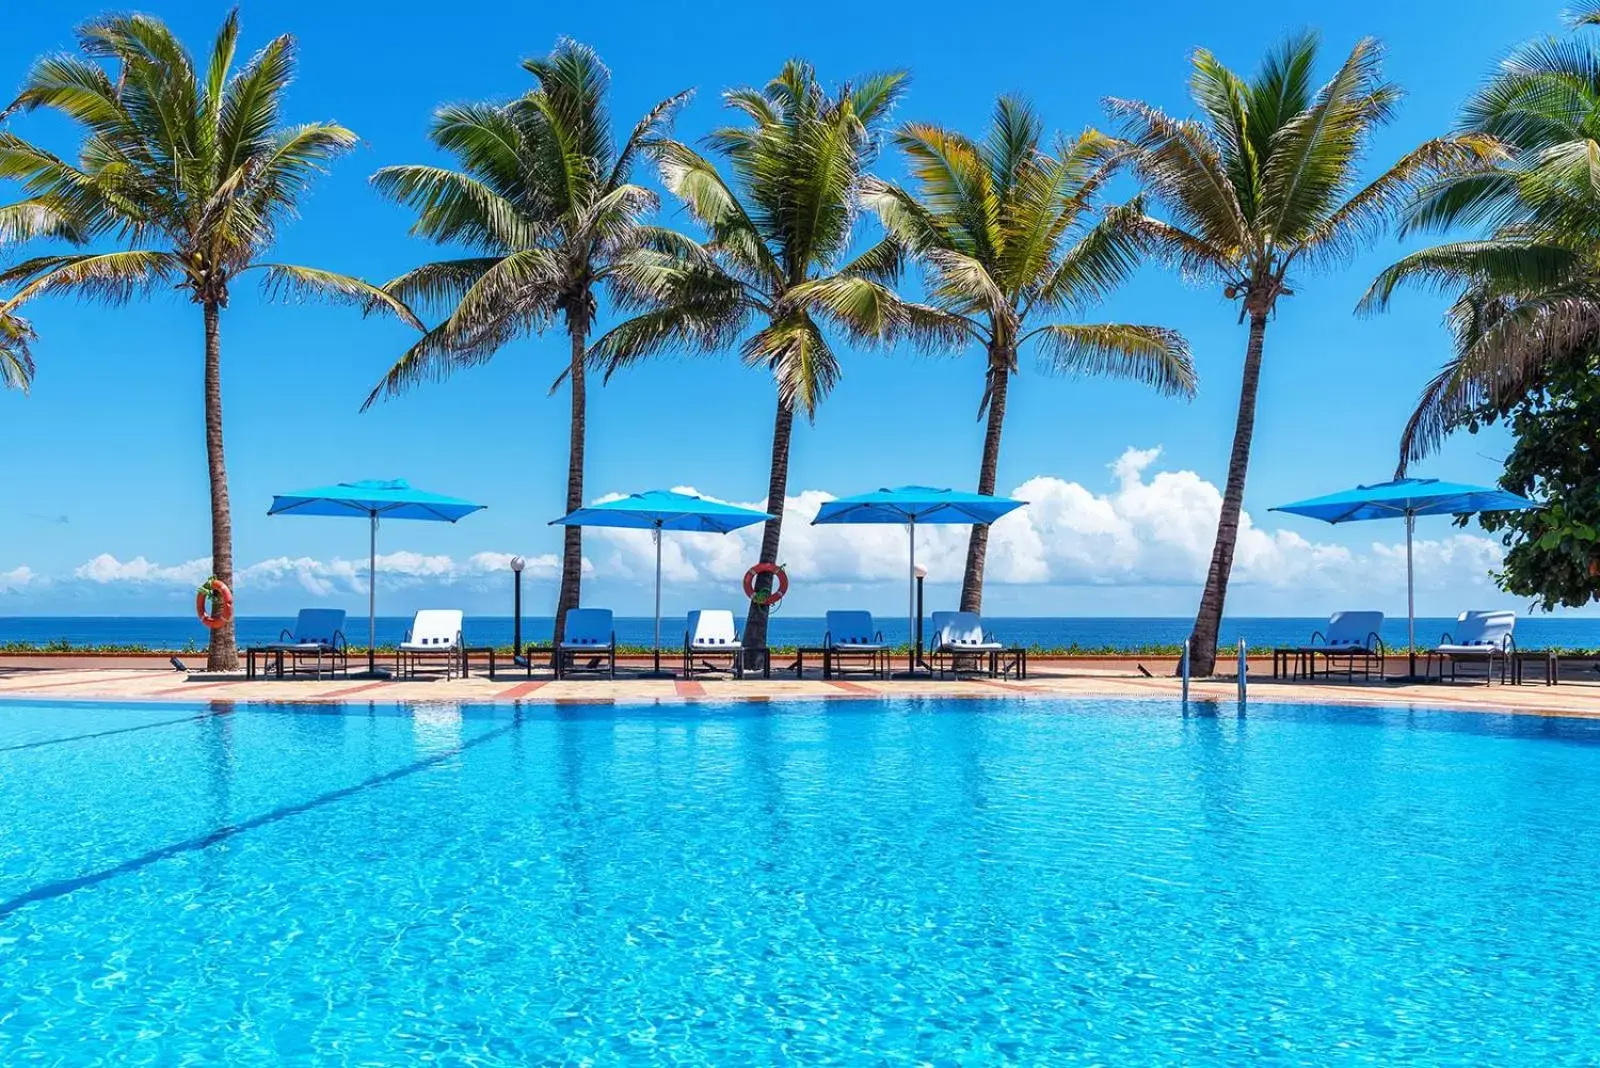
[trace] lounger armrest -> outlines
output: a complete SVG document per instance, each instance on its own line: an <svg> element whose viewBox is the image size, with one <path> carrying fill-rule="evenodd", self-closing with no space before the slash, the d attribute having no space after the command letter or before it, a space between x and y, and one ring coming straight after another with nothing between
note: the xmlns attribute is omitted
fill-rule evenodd
<svg viewBox="0 0 1600 1068"><path fill-rule="evenodd" d="M882 644L884 639L881 630L875 632L873 639L874 643L878 644Z"/></svg>
<svg viewBox="0 0 1600 1068"><path fill-rule="evenodd" d="M336 630L333 635L332 647L336 650L342 652L347 649L348 643L345 635L342 630Z"/></svg>
<svg viewBox="0 0 1600 1068"><path fill-rule="evenodd" d="M1319 630L1314 630L1312 635L1308 641L1308 645L1316 645L1319 639L1326 645L1329 639Z"/></svg>
<svg viewBox="0 0 1600 1068"><path fill-rule="evenodd" d="M280 642L286 642L294 640L296 637L289 628L283 628L280 632L278 640Z"/></svg>
<svg viewBox="0 0 1600 1068"><path fill-rule="evenodd" d="M1370 651L1375 651L1381 655L1386 652L1384 644L1380 636L1375 632L1369 632L1367 639Z"/></svg>
<svg viewBox="0 0 1600 1068"><path fill-rule="evenodd" d="M1440 640L1437 644L1441 645L1454 644L1454 639L1450 632L1444 632L1442 635Z"/></svg>
<svg viewBox="0 0 1600 1068"><path fill-rule="evenodd" d="M831 648L833 644L831 636L831 631L825 630L823 641L823 648Z"/></svg>

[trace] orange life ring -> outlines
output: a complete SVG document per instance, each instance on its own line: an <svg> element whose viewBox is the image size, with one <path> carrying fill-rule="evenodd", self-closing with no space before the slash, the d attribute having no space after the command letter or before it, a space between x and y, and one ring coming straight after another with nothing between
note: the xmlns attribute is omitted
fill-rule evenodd
<svg viewBox="0 0 1600 1068"><path fill-rule="evenodd" d="M789 581L784 567L778 564L758 563L750 568L744 576L743 589L746 597L756 604L771 610L786 596L789 588ZM776 587L763 596L756 588L756 581L761 574L773 574Z"/></svg>
<svg viewBox="0 0 1600 1068"><path fill-rule="evenodd" d="M201 623L207 628L217 629L223 626L233 618L233 597L228 586L219 579L213 576L198 588L196 595L195 612ZM208 601L215 610L215 615L208 611Z"/></svg>

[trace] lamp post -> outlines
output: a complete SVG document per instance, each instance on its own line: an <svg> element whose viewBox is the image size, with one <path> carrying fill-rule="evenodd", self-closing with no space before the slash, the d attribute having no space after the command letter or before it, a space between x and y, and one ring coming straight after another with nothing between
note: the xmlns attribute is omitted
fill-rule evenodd
<svg viewBox="0 0 1600 1068"><path fill-rule="evenodd" d="M918 564L914 569L916 589L915 663L914 668L925 666L923 659L924 637L923 631L924 619L924 583L927 573L926 567Z"/></svg>
<svg viewBox="0 0 1600 1068"><path fill-rule="evenodd" d="M513 556L510 562L510 566L514 576L514 612L513 635L513 659L519 658L522 654L521 643L522 609L522 575L525 565L525 560L520 556Z"/></svg>

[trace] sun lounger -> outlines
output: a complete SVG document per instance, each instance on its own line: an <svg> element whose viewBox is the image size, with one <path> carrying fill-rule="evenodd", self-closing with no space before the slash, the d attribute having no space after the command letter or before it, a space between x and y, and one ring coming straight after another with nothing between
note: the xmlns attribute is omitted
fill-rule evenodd
<svg viewBox="0 0 1600 1068"><path fill-rule="evenodd" d="M459 610L423 610L416 613L412 627L397 648L397 674L415 676L419 662L432 658L444 658L446 679L452 678L462 658L462 634L463 612Z"/></svg>
<svg viewBox="0 0 1600 1068"><path fill-rule="evenodd" d="M347 644L342 628L347 617L344 609L301 609L292 628L282 630L277 641L247 649L247 676L254 677L256 655L276 656L278 671L281 678L285 657L290 661L292 671L299 672L302 659L314 660L316 677L320 678L326 664L328 672L348 671Z"/></svg>
<svg viewBox="0 0 1600 1068"><path fill-rule="evenodd" d="M1434 658L1439 657L1439 673L1442 680L1444 663L1448 661L1451 667L1451 678L1455 680L1457 665L1462 662L1483 662L1486 666L1486 684L1491 683L1496 659L1500 662L1502 682L1506 682L1509 665L1516 655L1514 636L1515 612L1507 610L1495 611L1468 611L1460 614L1454 632L1446 632L1437 646L1428 652L1425 674L1431 674Z"/></svg>
<svg viewBox="0 0 1600 1068"><path fill-rule="evenodd" d="M980 616L975 612L946 612L932 613L930 648L934 669L942 676L947 672L957 676L965 664L969 670L982 670L991 675L998 672L998 655L1005 650L1005 646L984 630Z"/></svg>
<svg viewBox="0 0 1600 1068"><path fill-rule="evenodd" d="M1384 615L1377 611L1346 611L1334 613L1330 618L1325 631L1314 631L1307 644L1299 646L1274 648L1274 678L1279 674L1280 665L1285 675L1290 675L1289 661L1294 660L1293 676L1298 676L1303 666L1313 679L1316 674L1316 656L1323 656L1325 673L1330 675L1334 661L1341 660L1345 662L1347 679L1352 680L1356 661L1361 662L1365 679L1370 680L1372 667L1376 665L1380 679L1384 678L1385 648L1380 636Z"/></svg>
<svg viewBox="0 0 1600 1068"><path fill-rule="evenodd" d="M603 672L608 678L615 678L616 660L616 647L613 612L607 609L578 608L569 610L565 618L564 632L556 638L555 675L560 679L574 672Z"/></svg>
<svg viewBox="0 0 1600 1068"><path fill-rule="evenodd" d="M683 658L683 671L685 679L693 676L697 661L703 665L702 670L712 670L707 661L724 657L729 659L728 671L736 677L743 677L743 647L737 631L733 612L728 610L696 610L689 613L684 637Z"/></svg>
<svg viewBox="0 0 1600 1068"><path fill-rule="evenodd" d="M824 674L845 674L845 666L851 661L866 664L873 676L885 675L888 671L890 647L884 642L881 631L876 629L870 611L828 611L825 616L824 655Z"/></svg>

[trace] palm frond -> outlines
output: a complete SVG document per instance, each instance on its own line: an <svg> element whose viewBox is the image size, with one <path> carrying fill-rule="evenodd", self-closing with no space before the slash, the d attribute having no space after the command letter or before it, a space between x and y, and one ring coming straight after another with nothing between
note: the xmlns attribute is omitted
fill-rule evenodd
<svg viewBox="0 0 1600 1068"><path fill-rule="evenodd" d="M18 285L17 291L0 306L0 311L9 311L45 293L64 290L76 292L91 300L113 305L125 303L137 296L149 293L164 282L170 284L181 276L181 264L169 253L146 250L129 250L103 253L35 257L0 271L0 286Z"/></svg>
<svg viewBox="0 0 1600 1068"><path fill-rule="evenodd" d="M30 347L36 336L30 324L24 319L13 314L0 312L0 387L27 392L33 380L35 369Z"/></svg>
<svg viewBox="0 0 1600 1068"><path fill-rule="evenodd" d="M1193 397L1197 381L1187 342L1179 332L1164 327L1122 324L1050 324L1036 329L1026 336L1035 339L1046 367L1061 373L1128 379L1149 386L1164 394Z"/></svg>
<svg viewBox="0 0 1600 1068"><path fill-rule="evenodd" d="M390 291L354 277L321 269L288 264L258 263L248 268L264 270L263 288L271 299L302 299L309 297L358 306L368 313L386 312L423 333L427 329L407 305Z"/></svg>

